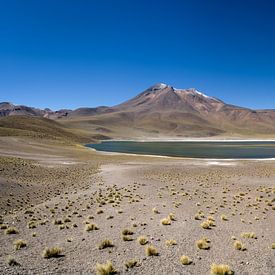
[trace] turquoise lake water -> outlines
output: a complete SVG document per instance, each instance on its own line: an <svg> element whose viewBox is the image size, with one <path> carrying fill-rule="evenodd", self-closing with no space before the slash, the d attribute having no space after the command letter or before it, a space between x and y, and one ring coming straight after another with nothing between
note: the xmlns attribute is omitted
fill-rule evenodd
<svg viewBox="0 0 275 275"><path fill-rule="evenodd" d="M208 141L200 142L182 142L147 142L125 141L105 141L97 144L88 144L86 145L99 151L127 153L147 155L154 155L178 157L199 158L231 159L252 159L275 158L275 141L260 141L216 142L206 142Z"/></svg>

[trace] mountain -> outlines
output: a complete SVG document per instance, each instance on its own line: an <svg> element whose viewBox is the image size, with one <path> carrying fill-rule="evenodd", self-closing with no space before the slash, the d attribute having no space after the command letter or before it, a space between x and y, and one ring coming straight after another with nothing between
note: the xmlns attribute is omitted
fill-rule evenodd
<svg viewBox="0 0 275 275"><path fill-rule="evenodd" d="M225 136L266 136L270 137L275 135L275 110L253 110L228 104L216 98L208 96L194 89L178 89L163 83L159 83L149 88L135 97L121 104L111 107L102 106L95 108L81 108L74 110L62 110L54 112L48 109L42 110L21 106L15 106L8 103L0 103L0 115L26 115L47 117L58 121L65 126L70 128L84 130L117 138L168 137L205 137L222 135Z"/></svg>

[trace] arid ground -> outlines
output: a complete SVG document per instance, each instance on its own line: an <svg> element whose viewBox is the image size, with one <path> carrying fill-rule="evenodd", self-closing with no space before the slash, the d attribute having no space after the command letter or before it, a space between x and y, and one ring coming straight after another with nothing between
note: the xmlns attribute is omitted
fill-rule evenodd
<svg viewBox="0 0 275 275"><path fill-rule="evenodd" d="M0 137L0 274L111 274L115 270L120 274L211 274L211 265L215 263L228 265L228 272L215 274L231 274L229 270L241 275L251 274L260 275L275 274L275 161L218 161L103 154L78 145L69 145L17 137ZM105 264L111 260L113 270L110 265L103 267L97 264Z"/></svg>

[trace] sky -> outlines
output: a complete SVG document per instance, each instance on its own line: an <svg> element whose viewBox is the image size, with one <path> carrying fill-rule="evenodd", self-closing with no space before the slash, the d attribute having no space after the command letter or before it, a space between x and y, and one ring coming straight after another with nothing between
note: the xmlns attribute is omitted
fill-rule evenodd
<svg viewBox="0 0 275 275"><path fill-rule="evenodd" d="M118 104L133 97L156 83L163 82L177 88L194 88L208 95L217 97L228 103L258 109L275 108L275 1L271 0L99 0L0 0L0 102L5 101L42 108L48 107L54 110L65 108L73 109L84 106L93 107L103 105L110 106Z"/></svg>

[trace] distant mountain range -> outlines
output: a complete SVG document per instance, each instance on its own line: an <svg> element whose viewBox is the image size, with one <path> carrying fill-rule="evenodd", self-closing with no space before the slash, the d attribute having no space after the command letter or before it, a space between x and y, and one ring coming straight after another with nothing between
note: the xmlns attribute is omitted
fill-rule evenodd
<svg viewBox="0 0 275 275"><path fill-rule="evenodd" d="M59 122L69 128L79 129L99 134L103 134L112 137L132 137L205 137L221 135L228 136L270 136L275 135L275 110L254 110L227 104L219 99L208 96L194 89L176 89L166 84L160 83L149 88L135 97L121 104L111 107L102 106L94 108L81 108L74 110L65 110L53 111L49 109L40 109L19 105L19 106L6 102L0 103L0 117L20 115L48 118Z"/></svg>

